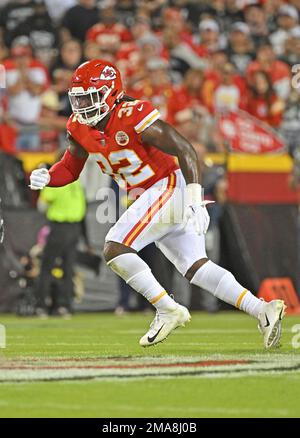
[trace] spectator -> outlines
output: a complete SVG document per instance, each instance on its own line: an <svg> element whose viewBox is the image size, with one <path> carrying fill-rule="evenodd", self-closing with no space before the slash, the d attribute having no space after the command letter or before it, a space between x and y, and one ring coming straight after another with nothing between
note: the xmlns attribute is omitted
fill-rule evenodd
<svg viewBox="0 0 300 438"><path fill-rule="evenodd" d="M221 82L216 88L214 94L214 110L216 114L219 111L235 111L239 108L244 108L244 103L243 98L245 90L245 84L242 79L236 76L234 66L228 62L223 66L222 71Z"/></svg>
<svg viewBox="0 0 300 438"><path fill-rule="evenodd" d="M48 12L52 20L55 24L60 22L64 15L66 11L77 4L77 0L45 0L45 3L47 7Z"/></svg>
<svg viewBox="0 0 300 438"><path fill-rule="evenodd" d="M119 52L117 63L121 70L126 73L125 80L126 88L134 93L134 90L140 88L140 81L145 81L147 74L147 62L153 58L160 58L162 51L162 45L158 37L151 33L144 35L138 39L129 52L124 51Z"/></svg>
<svg viewBox="0 0 300 438"><path fill-rule="evenodd" d="M49 67L54 58L57 53L58 39L58 35L56 29L53 24L44 3L36 3L34 10L34 15L28 17L25 21L20 24L14 32L15 37L22 35L27 35L36 57L48 67Z"/></svg>
<svg viewBox="0 0 300 438"><path fill-rule="evenodd" d="M65 129L68 118L63 116L58 115L61 108L58 95L52 90L48 90L42 94L41 98L41 102L42 106L40 115L38 120L38 124L40 129L39 136L40 134L40 149L44 152L56 152L59 148L59 137L61 132L65 133Z"/></svg>
<svg viewBox="0 0 300 438"><path fill-rule="evenodd" d="M117 53L121 48L121 44L129 42L132 40L132 36L129 30L123 25L117 22L116 17L116 12L113 7L109 7L101 12L100 22L91 27L87 32L86 36L86 40L95 42L99 45L100 51L105 55L107 53L112 56L115 60Z"/></svg>
<svg viewBox="0 0 300 438"><path fill-rule="evenodd" d="M193 36L190 30L187 25L186 21L182 12L182 10L174 8L165 8L162 15L163 25L163 29L169 28L173 29L174 32L179 34L182 41L186 43L192 47L194 46L193 41Z"/></svg>
<svg viewBox="0 0 300 438"><path fill-rule="evenodd" d="M278 98L274 91L270 77L265 71L256 71L254 74L248 98L247 107L247 111L253 116L275 128L279 127L282 119L282 113L284 108L284 104L282 100Z"/></svg>
<svg viewBox="0 0 300 438"><path fill-rule="evenodd" d="M151 21L146 17L139 15L135 18L135 19L130 28L132 36L135 41L139 40L145 36L151 33Z"/></svg>
<svg viewBox="0 0 300 438"><path fill-rule="evenodd" d="M192 0L172 0L170 3L172 7L176 7L179 11L180 10L182 15L185 19L187 26L192 29L193 33L197 31L200 19L201 14L207 12L208 5L201 2L196 2Z"/></svg>
<svg viewBox="0 0 300 438"><path fill-rule="evenodd" d="M154 57L160 57L162 54L162 44L159 38L153 34L152 33L148 33L139 38L136 42L139 49L141 58L142 58L145 63L150 59Z"/></svg>
<svg viewBox="0 0 300 438"><path fill-rule="evenodd" d="M224 38L222 39L220 35L220 31L218 23L214 20L210 19L205 19L200 22L199 27L199 35L200 43L197 48L197 52L198 56L202 57L206 57L211 53L225 46Z"/></svg>
<svg viewBox="0 0 300 438"><path fill-rule="evenodd" d="M81 233L81 223L85 216L86 206L84 194L80 182L78 181L63 187L57 188L46 187L41 193L39 201L39 207L41 211L46 211L47 218L50 226L50 233L43 254L41 266L41 270L36 289L38 299L36 313L39 317L47 317L48 313L48 309L47 300L50 295L50 290L52 279L51 272L58 257L62 259L62 266L64 285L59 296L59 300L57 313L62 316L69 316L72 311L73 292L74 294L73 283L74 267L76 259L76 249L79 237Z"/></svg>
<svg viewBox="0 0 300 438"><path fill-rule="evenodd" d="M203 100L204 104L212 114L214 110L214 92L217 87L221 82L223 66L229 61L228 57L225 51L220 50L210 54L208 60L209 64L208 68L204 70L204 74L203 95Z"/></svg>
<svg viewBox="0 0 300 438"><path fill-rule="evenodd" d="M67 92L70 82L72 74L72 71L68 69L58 68L53 71L53 81L52 88L57 94L59 101L59 110L58 115L61 116L68 117L71 115L72 111L70 103Z"/></svg>
<svg viewBox="0 0 300 438"><path fill-rule="evenodd" d="M248 25L243 22L237 22L232 25L229 35L228 47L226 51L230 62L234 65L236 69L240 74L244 75L248 65L255 57L254 47L250 35L250 31Z"/></svg>
<svg viewBox="0 0 300 438"><path fill-rule="evenodd" d="M249 27L252 38L256 47L260 45L262 41L263 41L268 37L269 33L267 18L265 11L262 5L257 2L253 4L250 3L246 8L245 6L244 15L246 23Z"/></svg>
<svg viewBox="0 0 300 438"><path fill-rule="evenodd" d="M285 42L284 52L280 58L279 59L292 67L294 64L298 64L300 59L300 26L297 26L290 31L287 38Z"/></svg>
<svg viewBox="0 0 300 438"><path fill-rule="evenodd" d="M141 81L132 89L132 93L133 97L143 100L151 100L154 106L159 109L163 119L166 119L167 115L167 104L172 92L171 82L168 73L168 65L166 61L160 58L152 58L147 62L146 69L147 67L146 77Z"/></svg>
<svg viewBox="0 0 300 438"><path fill-rule="evenodd" d="M277 59L271 44L268 40L265 40L257 50L257 56L255 60L249 64L247 71L247 77L250 85L252 85L252 81L253 75L256 71L263 71L269 75L271 79L272 85L276 93L281 99L286 100L288 96L290 89L290 70L287 64Z"/></svg>
<svg viewBox="0 0 300 438"><path fill-rule="evenodd" d="M137 6L137 2L134 0L118 0L116 3L116 8L115 12L117 19L115 20L119 23L121 23L125 26L129 28L133 23L138 10Z"/></svg>
<svg viewBox="0 0 300 438"><path fill-rule="evenodd" d="M290 31L292 31L298 25L299 21L299 17L298 12L296 8L290 5L285 4L279 8L277 21L278 23L278 29L270 35L270 40L273 46L274 51L276 55L283 55L285 48L285 43L289 36Z"/></svg>
<svg viewBox="0 0 300 438"><path fill-rule="evenodd" d="M168 105L168 118L169 123L174 124L175 122L175 117L178 112L187 109L187 108L192 110L197 107L201 107L204 103L203 98L203 94L204 74L202 70L196 69L189 69L185 75L182 85L175 86L169 100Z"/></svg>
<svg viewBox="0 0 300 438"><path fill-rule="evenodd" d="M36 125L41 109L41 94L49 85L49 81L47 71L43 64L32 56L32 50L27 37L19 37L13 43L11 51L11 58L7 59L4 63L6 70L8 105L8 110L12 119L15 123L18 129L19 133L17 141L17 148L23 150L37 150L39 146L39 138Z"/></svg>
<svg viewBox="0 0 300 438"><path fill-rule="evenodd" d="M206 62L201 59L190 46L186 43L181 41L180 35L172 30L171 28L164 29L162 38L164 46L163 56L169 61L170 65L170 70L171 78L173 83L180 83L182 80L186 72L191 68L204 68Z"/></svg>
<svg viewBox="0 0 300 438"><path fill-rule="evenodd" d="M0 32L6 45L10 47L15 35L15 32L18 28L25 20L34 15L35 11L35 1L31 0L16 0L8 3L0 12Z"/></svg>
<svg viewBox="0 0 300 438"><path fill-rule="evenodd" d="M213 0L209 2L203 2L202 9L200 16L200 19L213 19L219 22L223 22L225 18L225 0Z"/></svg>
<svg viewBox="0 0 300 438"><path fill-rule="evenodd" d="M77 5L74 6L67 10L62 20L62 26L61 35L62 41L66 41L67 39L74 38L80 40L82 43L85 39L88 29L98 22L99 18L99 14L98 9L96 6L96 0L79 0Z"/></svg>
<svg viewBox="0 0 300 438"><path fill-rule="evenodd" d="M83 46L83 55L84 61L89 61L89 60L101 58L101 51L98 44L96 42L92 41L85 41L84 45Z"/></svg>
<svg viewBox="0 0 300 438"><path fill-rule="evenodd" d="M163 8L167 6L167 0L141 0L140 3L140 13L147 17L149 17L153 26L153 29L156 30L161 29L162 25L162 14Z"/></svg>
<svg viewBox="0 0 300 438"><path fill-rule="evenodd" d="M58 68L73 71L79 66L83 59L82 46L80 42L76 40L72 39L67 41L62 45L60 50L60 54L53 67L52 66L52 71L54 71Z"/></svg>
<svg viewBox="0 0 300 438"><path fill-rule="evenodd" d="M222 19L223 25L225 31L230 31L230 28L231 30L233 24L243 21L244 18L241 6L237 0L225 0L225 15Z"/></svg>
<svg viewBox="0 0 300 438"><path fill-rule="evenodd" d="M184 137L189 140L197 152L199 148L206 150L206 145L210 144L211 139L210 132L212 128L212 121L209 113L205 107L199 105L194 107L187 107L183 109L176 112L174 116L174 124L176 128Z"/></svg>

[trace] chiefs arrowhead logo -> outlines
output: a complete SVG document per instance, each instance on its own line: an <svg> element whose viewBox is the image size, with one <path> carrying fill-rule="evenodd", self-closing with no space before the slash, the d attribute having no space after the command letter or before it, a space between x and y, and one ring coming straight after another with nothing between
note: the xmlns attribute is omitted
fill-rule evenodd
<svg viewBox="0 0 300 438"><path fill-rule="evenodd" d="M100 79L103 80L112 80L116 78L116 72L114 68L109 66L106 66L103 70L100 75Z"/></svg>

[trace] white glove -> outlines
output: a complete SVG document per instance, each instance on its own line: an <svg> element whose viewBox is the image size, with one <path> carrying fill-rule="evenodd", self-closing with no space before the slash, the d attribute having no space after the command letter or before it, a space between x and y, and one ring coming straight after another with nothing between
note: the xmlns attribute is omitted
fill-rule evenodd
<svg viewBox="0 0 300 438"><path fill-rule="evenodd" d="M42 169L34 169L30 176L30 185L29 187L33 190L41 190L46 186L47 186L50 181L50 175L48 170L44 168L40 168Z"/></svg>
<svg viewBox="0 0 300 438"><path fill-rule="evenodd" d="M201 235L206 233L210 222L210 218L207 210L206 205L215 201L204 201L202 194L202 186L196 183L192 183L187 185L185 195L185 204L183 218L183 224L185 227L189 221L193 226L197 234Z"/></svg>

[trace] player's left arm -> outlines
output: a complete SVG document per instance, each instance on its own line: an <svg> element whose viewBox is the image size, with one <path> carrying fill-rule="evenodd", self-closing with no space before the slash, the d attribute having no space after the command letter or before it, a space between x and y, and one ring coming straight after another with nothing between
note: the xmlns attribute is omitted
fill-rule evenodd
<svg viewBox="0 0 300 438"><path fill-rule="evenodd" d="M205 234L208 228L210 220L206 207L207 201L204 201L203 191L201 184L201 179L200 164L196 152L191 144L170 125L162 120L158 119L142 132L141 136L143 143L154 146L166 153L177 157L183 174L187 183L186 194L184 201L184 210L183 223L186 224L190 221L198 234Z"/></svg>
<svg viewBox="0 0 300 438"><path fill-rule="evenodd" d="M187 183L187 184L194 183L201 184L200 164L196 152L191 144L182 136L169 124L159 119L141 133L142 142L154 146L166 153L177 157L179 162L180 167Z"/></svg>

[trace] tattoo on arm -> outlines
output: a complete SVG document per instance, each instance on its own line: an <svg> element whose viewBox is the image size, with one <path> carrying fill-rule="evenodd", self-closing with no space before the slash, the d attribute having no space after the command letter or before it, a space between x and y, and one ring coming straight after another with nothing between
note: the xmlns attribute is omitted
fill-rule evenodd
<svg viewBox="0 0 300 438"><path fill-rule="evenodd" d="M172 155L177 156L180 166L187 183L201 183L200 164L196 152L191 144L170 125L162 120L157 120L141 134L142 141L147 144L154 146L166 153Z"/></svg>

